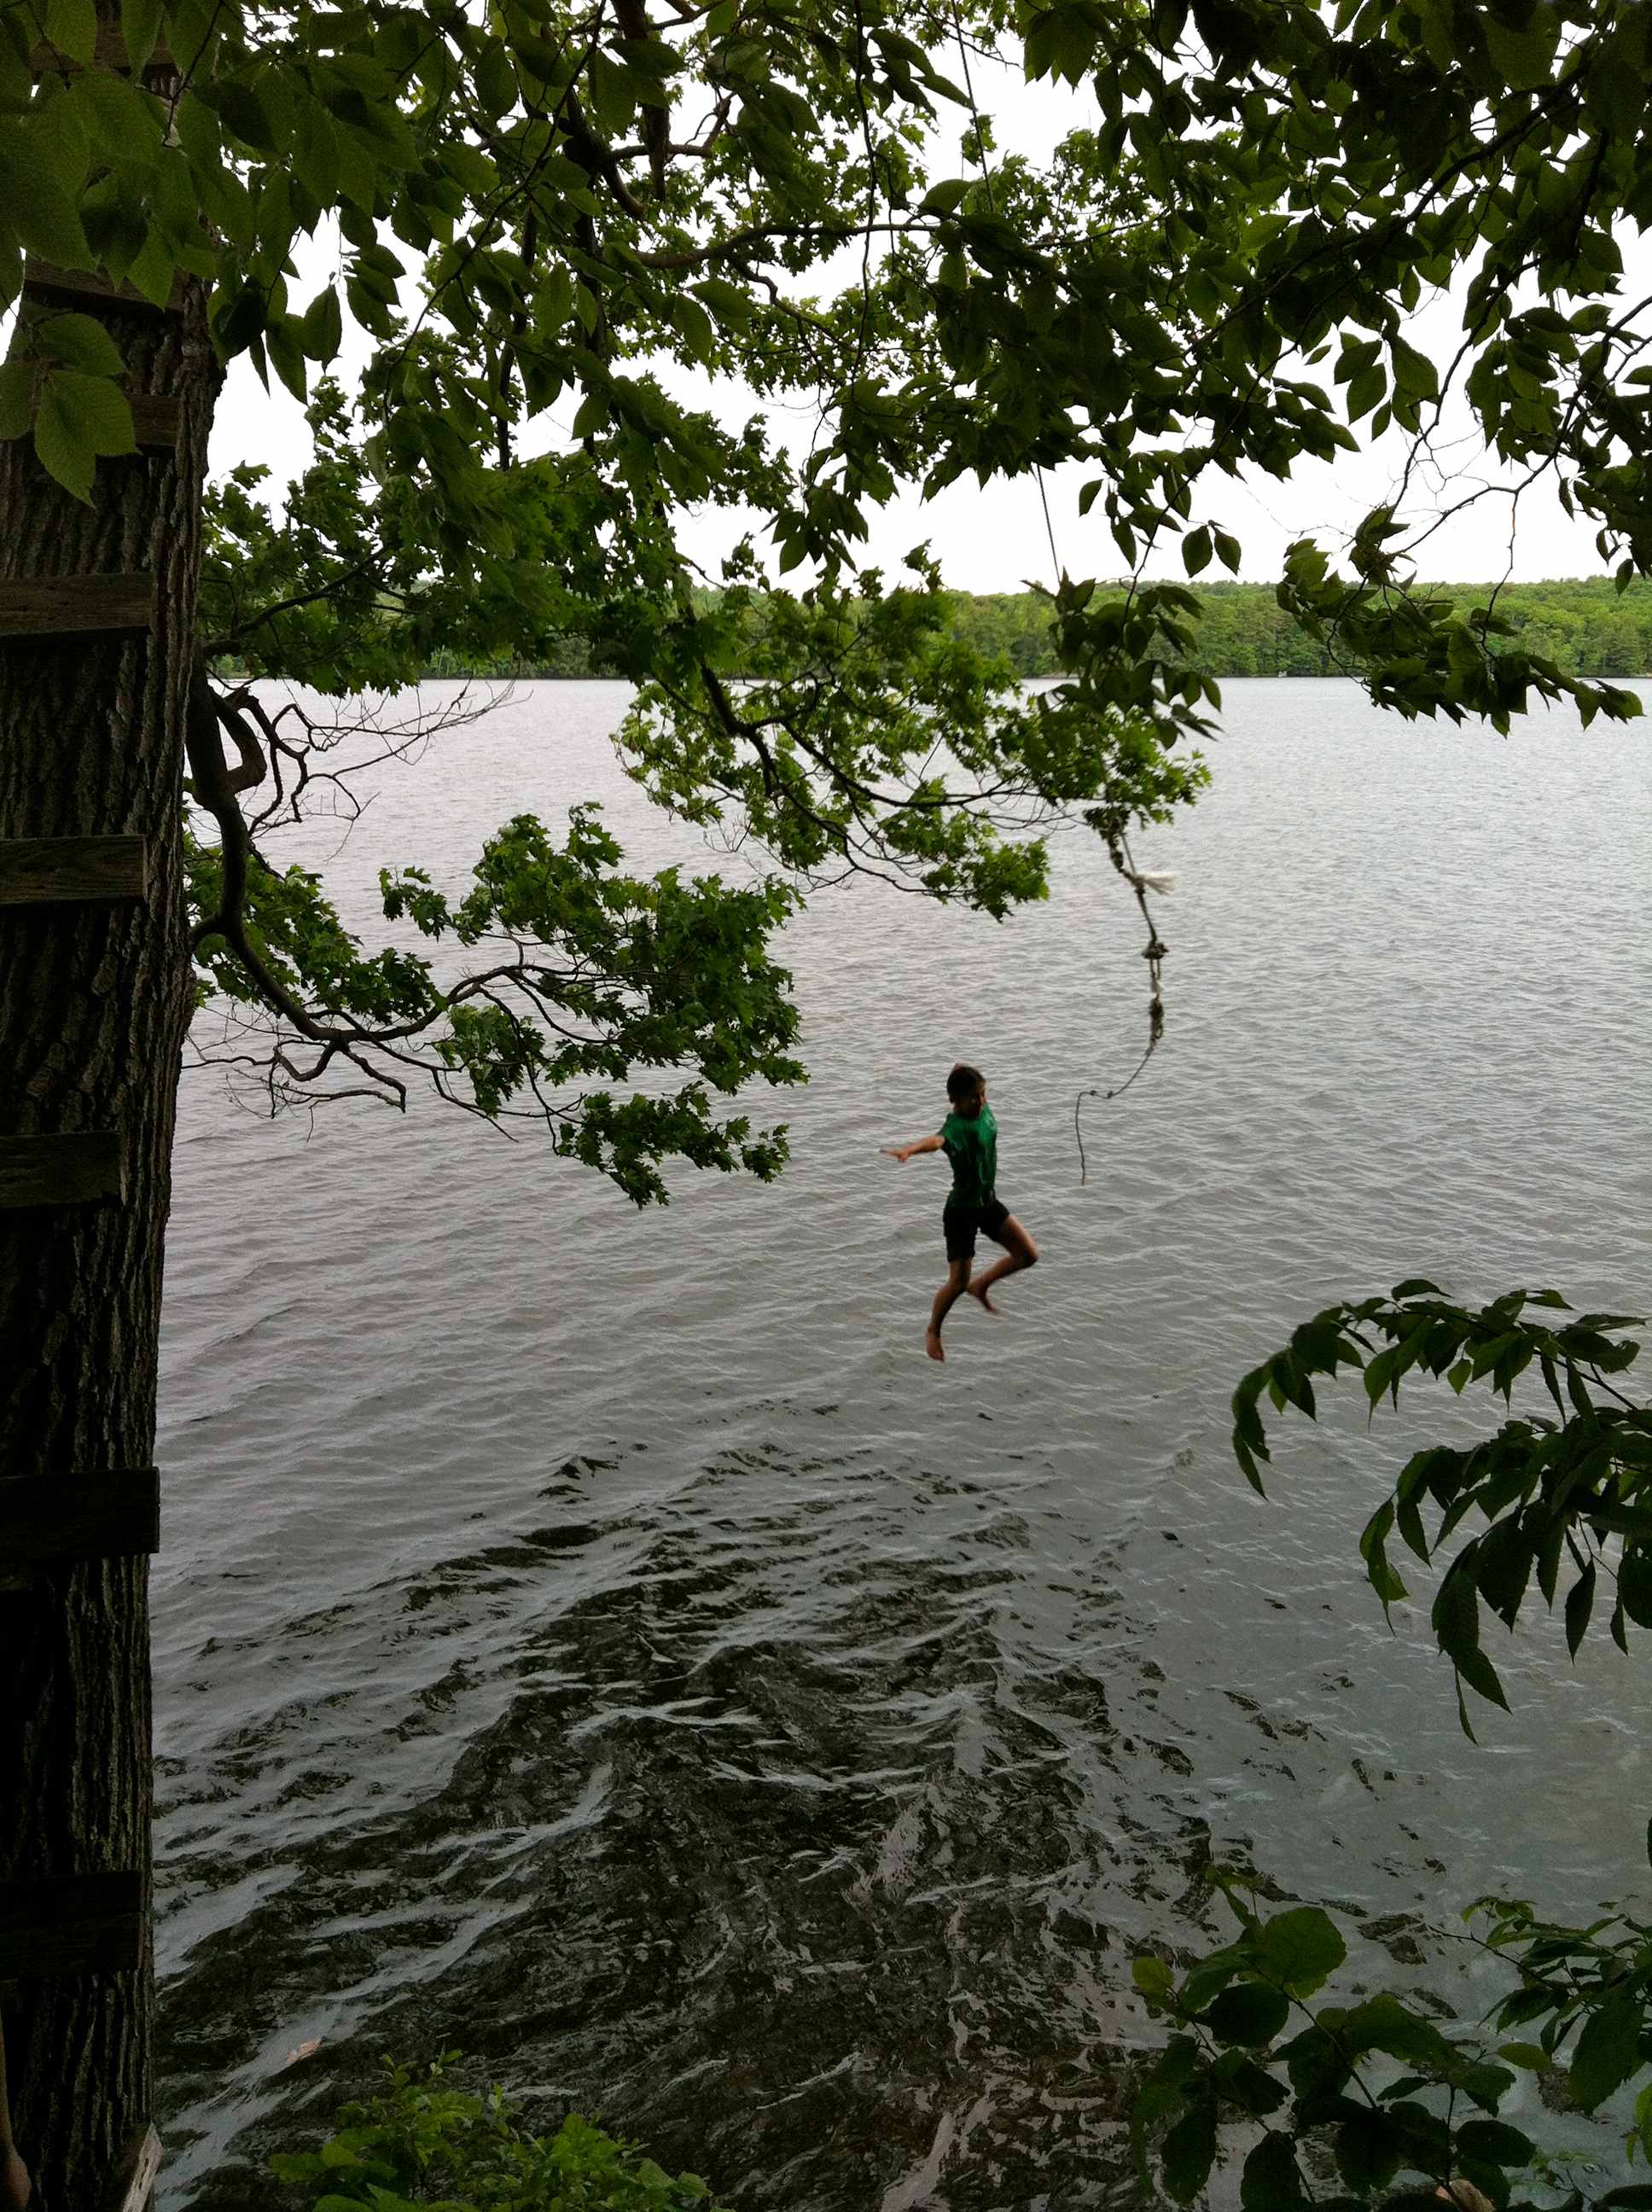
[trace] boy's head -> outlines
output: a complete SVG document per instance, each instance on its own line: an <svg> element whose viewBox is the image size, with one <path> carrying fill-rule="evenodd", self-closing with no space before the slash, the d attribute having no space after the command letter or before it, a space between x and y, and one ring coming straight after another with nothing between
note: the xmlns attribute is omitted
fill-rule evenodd
<svg viewBox="0 0 1652 2212"><path fill-rule="evenodd" d="M955 1066L947 1077L946 1088L949 1100L956 1111L965 1119L977 1118L984 1101L986 1085L984 1076L974 1066L961 1061Z"/></svg>

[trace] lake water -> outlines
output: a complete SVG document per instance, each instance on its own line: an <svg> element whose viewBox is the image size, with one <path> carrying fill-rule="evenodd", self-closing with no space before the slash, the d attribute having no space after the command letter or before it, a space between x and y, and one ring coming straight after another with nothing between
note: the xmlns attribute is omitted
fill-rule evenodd
<svg viewBox="0 0 1652 2212"><path fill-rule="evenodd" d="M1269 1503L1248 1492L1225 1441L1231 1385L1310 1310L1420 1271L1465 1296L1552 1281L1580 1304L1652 1310L1652 739L1552 713L1508 739L1379 716L1348 684L1232 684L1210 794L1182 824L1137 842L1140 863L1172 866L1165 1044L1127 1097L1086 1107L1090 1181L1079 1188L1074 1094L1128 1073L1145 1035L1139 919L1093 840L1064 840L1053 900L1004 927L866 884L823 896L787 936L813 1083L779 1100L795 1160L774 1188L689 1176L671 1207L638 1214L610 1186L434 1104L267 1121L229 1107L210 1078L186 1084L167 1273L162 1407L166 1547L155 1566L162 2103L167 2212L282 2203L260 2160L308 2142L386 2051L418 2057L458 2045L550 2124L572 2103L710 2178L740 2205L816 2212L1134 2204L1117 2061L1152 2034L1129 1991L1132 1951L1218 1929L1197 1878L1210 1858L1249 1863L1284 1894L1339 1902L1359 1925L1351 1986L1426 1990L1473 2014L1489 1994L1435 1927L1487 1887L1579 1908L1645 1879L1647 1639L1568 1665L1558 1625L1534 1614L1503 1656L1514 1706L1467 1743L1420 1606L1389 1637L1354 1549L1383 1475L1413 1443L1467 1419L1448 1400L1365 1431L1357 1383L1320 1428L1284 1431ZM636 866L702 854L623 777L607 741L625 694L597 684L535 686L381 788L337 866L355 898L385 863L422 862L460 889L483 835L512 813L600 797ZM962 1054L987 1069L1000 1125L1000 1189L1044 1252L992 1318L960 1309L944 1370L922 1357L946 1170L877 1151L938 1126L944 1070Z"/></svg>

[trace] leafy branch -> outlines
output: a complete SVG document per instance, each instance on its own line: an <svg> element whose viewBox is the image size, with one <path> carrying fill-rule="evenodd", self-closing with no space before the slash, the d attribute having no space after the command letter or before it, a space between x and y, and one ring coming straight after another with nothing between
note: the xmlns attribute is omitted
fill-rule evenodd
<svg viewBox="0 0 1652 2212"><path fill-rule="evenodd" d="M383 912L433 943L446 937L485 957L445 983L428 958L392 945L367 954L307 871L270 867L253 841L238 798L262 773L256 759L228 769L221 738L227 723L252 750L247 715L275 741L279 735L255 701L227 702L200 676L192 702L190 753L195 798L218 825L219 846L186 840L201 994L229 1008L222 1060L238 1068L260 1064L272 1111L354 1068L375 1094L405 1106L410 1074L424 1079L440 1097L499 1125L527 1117L548 1127L557 1152L608 1174L639 1205L665 1198L661 1158L773 1177L787 1157L784 1128L756 1131L746 1115L714 1120L708 1094L732 1095L750 1081L787 1085L804 1079L790 1049L799 1029L787 972L769 960L766 941L796 905L796 894L776 880L736 889L709 878L686 884L673 868L641 880L616 874L622 853L592 805L571 810L568 838L559 848L535 817L519 815L486 842L469 893L452 902L417 867L380 875ZM609 1087L645 1070L683 1068L690 1074L673 1092L617 1097ZM246 1040L261 1024L270 1032L261 1055L249 1054Z"/></svg>
<svg viewBox="0 0 1652 2212"><path fill-rule="evenodd" d="M1507 1419L1492 1435L1465 1449L1435 1445L1412 1455L1359 1539L1369 1580L1386 1609L1408 1594L1386 1547L1393 1532L1423 1564L1432 1565L1469 1514L1487 1524L1450 1554L1432 1609L1432 1626L1455 1672L1461 1725L1471 1736L1463 1687L1507 1710L1501 1678L1480 1644L1480 1604L1512 1630L1533 1578L1551 1611L1567 1577L1563 1608L1567 1644L1574 1657L1591 1620L1602 1581L1611 1589L1610 1633L1620 1650L1627 1650L1626 1622L1652 1626L1652 1412L1628 1400L1615 1382L1637 1356L1640 1343L1622 1334L1637 1318L1594 1312L1552 1323L1534 1314L1572 1311L1558 1291L1512 1291L1475 1310L1453 1303L1420 1278L1397 1285L1390 1295L1332 1306L1297 1328L1287 1345L1243 1377L1233 1395L1233 1450L1253 1487L1264 1489L1258 1463L1269 1458L1261 1401L1317 1418L1313 1379L1359 1368L1373 1413L1385 1396L1397 1407L1402 1380L1415 1370L1447 1381L1457 1395L1482 1382L1509 1407L1515 1382L1534 1367L1554 1411Z"/></svg>
<svg viewBox="0 0 1652 2212"><path fill-rule="evenodd" d="M1570 2107L1588 2113L1652 2065L1652 1927L1611 1915L1585 1930L1539 1922L1528 1903L1480 1899L1465 1917L1490 1923L1476 1943L1518 1967L1517 1985L1488 2010L1491 2033L1450 2033L1417 2007L1387 1991L1347 2003L1311 2002L1346 1961L1346 1942L1329 1913L1302 1905L1263 1917L1242 1875L1220 1868L1209 1877L1238 1922L1237 1936L1182 1968L1152 1953L1135 1959L1132 1976L1151 2017L1171 2024L1173 2033L1146 2069L1133 2107L1132 2136L1140 2168L1182 2204L1200 2197L1223 2153L1222 2130L1238 2125L1246 2137L1240 2197L1243 2212L1278 2212L1312 2203L1330 2212L1380 2204L1389 2212L1420 2212L1444 2196L1460 2207L1507 2207L1516 2176L1545 2185L1552 2212L1652 2206L1652 2186L1631 2181L1592 2197L1564 2179L1528 2134L1497 2117L1521 2069L1552 2077ZM1652 2084L1640 2092L1625 2143L1630 2160L1652 2156ZM1540 2041L1494 2039L1542 2018Z"/></svg>

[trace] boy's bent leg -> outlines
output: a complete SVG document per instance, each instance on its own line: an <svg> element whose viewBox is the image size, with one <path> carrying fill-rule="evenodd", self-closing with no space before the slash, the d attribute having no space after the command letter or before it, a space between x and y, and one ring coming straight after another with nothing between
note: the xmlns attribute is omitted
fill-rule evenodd
<svg viewBox="0 0 1652 2212"><path fill-rule="evenodd" d="M1022 1271L1036 1264L1039 1255L1036 1243L1014 1215L1006 1216L994 1239L1005 1247L1005 1255L966 1286L987 1311L998 1311L987 1294L994 1283L1014 1273Z"/></svg>
<svg viewBox="0 0 1652 2212"><path fill-rule="evenodd" d="M941 1327L946 1315L969 1286L973 1262L969 1257L951 1261L947 1279L935 1295L926 1338L926 1351L932 1359L944 1363L944 1354L941 1340Z"/></svg>

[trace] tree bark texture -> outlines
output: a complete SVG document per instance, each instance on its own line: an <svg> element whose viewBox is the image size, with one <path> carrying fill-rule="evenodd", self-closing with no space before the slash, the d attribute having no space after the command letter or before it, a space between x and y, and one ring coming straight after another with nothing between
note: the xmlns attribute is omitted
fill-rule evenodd
<svg viewBox="0 0 1652 2212"><path fill-rule="evenodd" d="M216 381L200 284L189 283L180 312L162 318L117 303L76 302L98 313L125 354L131 391L181 401L178 448L100 463L92 507L75 501L40 470L28 440L0 446L0 580L149 572L155 578L154 627L147 634L0 639L0 836L35 839L140 835L149 841L147 897L140 903L0 908L0 1136L116 1130L125 1158L125 1202L0 1211L0 1478L52 1476L62 1481L149 1467L154 1456L162 1259L177 1085L191 999L181 852L183 732L193 637L205 447ZM51 1564L8 1574L0 1556L0 1883L149 1869L151 1746L147 1559L126 1557ZM154 1976L147 1936L137 1971L19 1980L0 1988L15 2136L48 2204L96 2212L125 2146L151 2116Z"/></svg>

